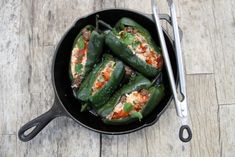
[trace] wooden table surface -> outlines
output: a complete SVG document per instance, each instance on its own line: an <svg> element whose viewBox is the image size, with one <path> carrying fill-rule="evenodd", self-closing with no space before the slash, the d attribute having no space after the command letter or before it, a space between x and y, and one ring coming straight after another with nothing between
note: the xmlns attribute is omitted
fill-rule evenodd
<svg viewBox="0 0 235 157"><path fill-rule="evenodd" d="M235 157L235 51L235 0L176 0L178 22L184 33L182 44L185 63L190 120L193 132L193 140L189 143L181 143L178 138L178 131L180 124L175 114L174 102L155 125L128 135L114 136L103 135L87 130L68 118L58 118L54 120L35 138L31 141L26 143L20 141L17 136L18 129L25 123L48 110L52 105L54 97L51 81L50 69L55 46L63 34L77 18L97 10L108 8L129 8L141 11L145 13L151 13L151 0L31 0L0 0L0 7L0 114L0 157L34 157L38 156L47 157L101 157L183 157ZM158 1L162 13L168 13L167 1Z"/></svg>

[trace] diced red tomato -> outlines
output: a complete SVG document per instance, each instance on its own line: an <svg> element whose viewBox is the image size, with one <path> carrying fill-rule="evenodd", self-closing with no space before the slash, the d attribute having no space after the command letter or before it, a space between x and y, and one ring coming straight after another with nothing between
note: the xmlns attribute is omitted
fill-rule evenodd
<svg viewBox="0 0 235 157"><path fill-rule="evenodd" d="M142 97L142 100L145 102L147 102L149 97L145 95Z"/></svg>
<svg viewBox="0 0 235 157"><path fill-rule="evenodd" d="M109 81L110 77L110 73L106 71L106 72L103 73L103 78L104 76L105 81Z"/></svg>
<svg viewBox="0 0 235 157"><path fill-rule="evenodd" d="M102 74L104 78L105 81L109 81L110 78L110 74L112 69L108 67L106 69Z"/></svg>
<svg viewBox="0 0 235 157"><path fill-rule="evenodd" d="M146 61L148 64L152 64L152 60L151 59L147 59Z"/></svg>
<svg viewBox="0 0 235 157"><path fill-rule="evenodd" d="M85 54L86 50L87 49L81 49L83 50L79 50L79 53L83 55Z"/></svg>
<svg viewBox="0 0 235 157"><path fill-rule="evenodd" d="M88 45L85 41L85 45L83 49L79 49L77 50L79 55L85 55L86 52L88 47Z"/></svg>
<svg viewBox="0 0 235 157"><path fill-rule="evenodd" d="M156 60L157 62L157 67L161 69L163 65L163 59L161 55L159 55Z"/></svg>
<svg viewBox="0 0 235 157"><path fill-rule="evenodd" d="M114 112L114 113L112 117L112 119L116 119L128 117L129 114L123 110L122 110L118 112Z"/></svg>
<svg viewBox="0 0 235 157"><path fill-rule="evenodd" d="M95 88L99 89L103 87L104 83L105 82L98 82L95 84Z"/></svg>

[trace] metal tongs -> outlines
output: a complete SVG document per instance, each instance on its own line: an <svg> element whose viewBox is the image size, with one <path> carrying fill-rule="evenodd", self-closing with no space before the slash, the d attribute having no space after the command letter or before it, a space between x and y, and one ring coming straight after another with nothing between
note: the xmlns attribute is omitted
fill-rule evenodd
<svg viewBox="0 0 235 157"><path fill-rule="evenodd" d="M186 87L185 78L185 74L182 55L180 40L178 26L177 22L175 6L172 0L167 0L170 9L172 26L173 26L174 37L174 41L176 52L179 75L179 81L180 93L177 92L176 85L169 56L166 44L161 25L158 13L158 9L155 0L152 0L152 8L154 16L154 18L159 37L163 55L164 60L166 67L172 90L175 102L175 105L177 114L181 121L181 126L179 132L179 137L181 141L186 142L190 141L192 137L192 133L187 121L188 111L187 106ZM184 131L187 131L187 137L183 136ZM178 94L179 96L180 94L181 98L179 98Z"/></svg>

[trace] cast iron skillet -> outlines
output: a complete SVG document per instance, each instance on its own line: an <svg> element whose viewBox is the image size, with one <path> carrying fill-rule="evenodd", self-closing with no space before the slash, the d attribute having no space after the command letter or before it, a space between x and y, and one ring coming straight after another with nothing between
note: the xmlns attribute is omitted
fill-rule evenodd
<svg viewBox="0 0 235 157"><path fill-rule="evenodd" d="M127 125L116 126L108 125L104 124L101 119L90 112L80 112L80 105L73 95L73 93L70 85L71 85L68 73L71 51L73 42L76 36L82 28L88 24L95 25L96 14L98 14L100 19L112 25L113 26L119 19L123 17L127 17L132 19L144 26L151 34L157 45L160 45L152 15L145 15L142 13L131 10L119 9L110 9L108 10L104 10L93 13L85 17L78 19L74 24L64 35L58 44L54 55L52 67L52 82L55 93L55 98L54 103L51 109L45 113L22 126L19 131L18 134L20 140L25 142L30 140L36 136L50 121L57 117L64 116L70 117L76 122L84 127L99 133L110 134L114 135L130 133L154 124L169 105L169 104L172 99L172 95L165 68L163 70L163 82L165 86L165 97L150 115L149 115L140 122L137 121ZM168 50L171 61L175 79L177 79L178 74L177 69L176 60L172 43L172 41L165 31L164 33ZM164 19L170 23L170 19L168 15L161 15L161 19ZM31 129L31 131L27 131L27 130ZM26 131L30 133L26 134Z"/></svg>

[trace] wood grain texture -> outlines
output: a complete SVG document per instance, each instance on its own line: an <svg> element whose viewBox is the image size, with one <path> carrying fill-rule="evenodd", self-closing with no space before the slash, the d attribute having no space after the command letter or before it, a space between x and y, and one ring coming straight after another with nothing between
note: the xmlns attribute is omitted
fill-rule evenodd
<svg viewBox="0 0 235 157"><path fill-rule="evenodd" d="M54 120L47 126L31 141L26 143L27 142L21 142L17 137L17 156L21 157L40 156L52 156L52 157L56 156L57 152L57 145L56 140L59 136L60 132L58 128L58 124L56 120ZM18 121L17 130L24 124L30 120L38 116L47 110L47 108L50 108L50 104L47 104L45 99L42 99L42 94L40 93L30 93L28 94L26 93L19 96L21 99L17 102L19 102L18 115Z"/></svg>
<svg viewBox="0 0 235 157"><path fill-rule="evenodd" d="M0 135L0 156L3 157L10 157L17 156L16 149L16 139L17 139L16 135Z"/></svg>
<svg viewBox="0 0 235 157"><path fill-rule="evenodd" d="M230 104L235 103L235 81L234 83L235 77L235 55L234 51L235 47L235 11L234 13L235 1L226 0L224 1L213 1L213 19L215 22L213 23L215 27L212 33L211 37L214 44L213 43L214 51L214 61L215 77L219 104Z"/></svg>
<svg viewBox="0 0 235 157"><path fill-rule="evenodd" d="M144 1L138 0L133 0L129 1L131 0L126 0L125 3L125 8L134 9L134 10L138 10L144 13L152 13L151 4L151 0Z"/></svg>
<svg viewBox="0 0 235 157"><path fill-rule="evenodd" d="M189 156L190 150L190 146L187 142L187 144L183 143L179 140L178 134L180 125L180 123L176 115L175 108L174 109L174 104L173 102L169 105L171 105L162 116L161 118L160 116L159 124L156 124L152 127L147 128L145 132L147 141L148 151L150 157L155 157L155 156L159 157L164 156L168 157L181 156Z"/></svg>
<svg viewBox="0 0 235 157"><path fill-rule="evenodd" d="M94 132L84 128L76 123L72 120L71 119L67 119L63 120L64 119L60 119L59 123L58 127L59 127L60 136L57 140L57 148L58 146L57 155L59 157L86 157L99 157L100 153L100 134Z"/></svg>
<svg viewBox="0 0 235 157"><path fill-rule="evenodd" d="M193 138L191 142L191 146L190 156L196 157L201 156L209 156L218 157L220 156L219 135L219 119L218 106L216 96L215 84L213 75L188 75L187 78L187 86L188 100L191 122L193 133Z"/></svg>
<svg viewBox="0 0 235 157"><path fill-rule="evenodd" d="M69 13L66 15L74 17L68 18L60 18L58 17L65 13L60 11L64 8L59 8L60 4L52 1L42 1L38 2L34 1L22 1L21 17L24 17L20 24L20 35L19 37L22 42L19 47L20 52L18 56L20 59L16 62L19 68L17 71L19 75L19 93L17 96L18 107L17 108L18 113L17 116L17 126L16 130L18 130L23 124L47 111L53 105L54 94L51 82L51 63L54 52L55 43L57 42L57 34L59 39L63 32L59 31L64 30L72 23L74 19L81 10L75 10L78 12ZM17 140L17 154L19 157L32 156L42 156L55 157L59 156L64 157L77 156L98 157L100 148L100 135L78 126L78 124L68 119L61 118L57 120L54 120L33 140L27 143ZM69 3L63 7L73 7L73 3ZM89 153L90 149L92 149L94 153ZM57 21L53 19L56 14ZM73 145L70 148L69 145ZM66 19L67 21L62 21Z"/></svg>
<svg viewBox="0 0 235 157"><path fill-rule="evenodd" d="M235 112L235 104L230 104L232 105L224 105L220 106L220 112L219 110L220 116L220 132L221 130L220 138L220 142L221 146L220 147L220 151L221 157L234 157L235 153L235 134L234 130L235 126L235 116L234 118Z"/></svg>
<svg viewBox="0 0 235 157"><path fill-rule="evenodd" d="M64 33L73 23L73 22L79 18L88 14L95 10L99 10L100 8L99 6L95 7L94 6L95 1L93 0L88 0L90 1L84 0L78 0L80 1L74 0L65 0L67 1L61 0L53 0L51 1L45 1L45 3L43 3L43 7L39 8L43 13L43 17L45 21L44 20L43 25L41 29L43 32L43 44L46 45L56 45L61 37Z"/></svg>
<svg viewBox="0 0 235 157"><path fill-rule="evenodd" d="M101 135L88 130L80 126L72 120L63 117L52 121L36 138L27 143L21 142L17 137L17 132L22 125L48 110L53 104L54 94L51 82L51 62L55 47L61 37L76 19L97 10L111 8L127 8L137 10L146 13L151 13L151 1L133 0L55 0L48 1L44 0L38 1L30 0L2 0L0 4L0 97L0 157L24 157L31 156L54 157L68 157L73 156L96 157L155 157L176 156L197 157L201 156L226 157L235 156L234 147L235 136L234 132L235 128L234 110L235 96L234 72L235 56L233 52L235 46L234 1L230 0L221 1L217 0L196 1L175 0L179 24L184 31L183 50L187 75L187 89L190 115L189 123L192 127L193 137L191 143L181 143L178 138L178 130L181 124L177 119L173 102L155 125L128 135L113 136L109 135ZM157 0L161 13L167 13L168 9L166 1ZM164 25L171 32L171 27Z"/></svg>
<svg viewBox="0 0 235 157"><path fill-rule="evenodd" d="M18 36L19 32L19 23L20 15L19 17L20 9L20 0L12 0L8 1L2 1L0 8L0 17L1 21L0 28L0 71L1 72L0 77L0 115L0 134L12 134L16 133L15 127L17 119L16 115L17 111L15 107L15 102L17 102L17 88L14 83L17 77L17 65L16 63L18 59L18 53L17 51L19 44Z"/></svg>
<svg viewBox="0 0 235 157"><path fill-rule="evenodd" d="M180 27L183 29L184 35L182 45L187 74L210 73L214 73L213 64L213 52L216 50L212 48L213 41L210 37L210 27L213 27L213 23L212 18L213 18L212 5L212 0L203 1L197 0L194 1L180 0L178 6L179 22Z"/></svg>

